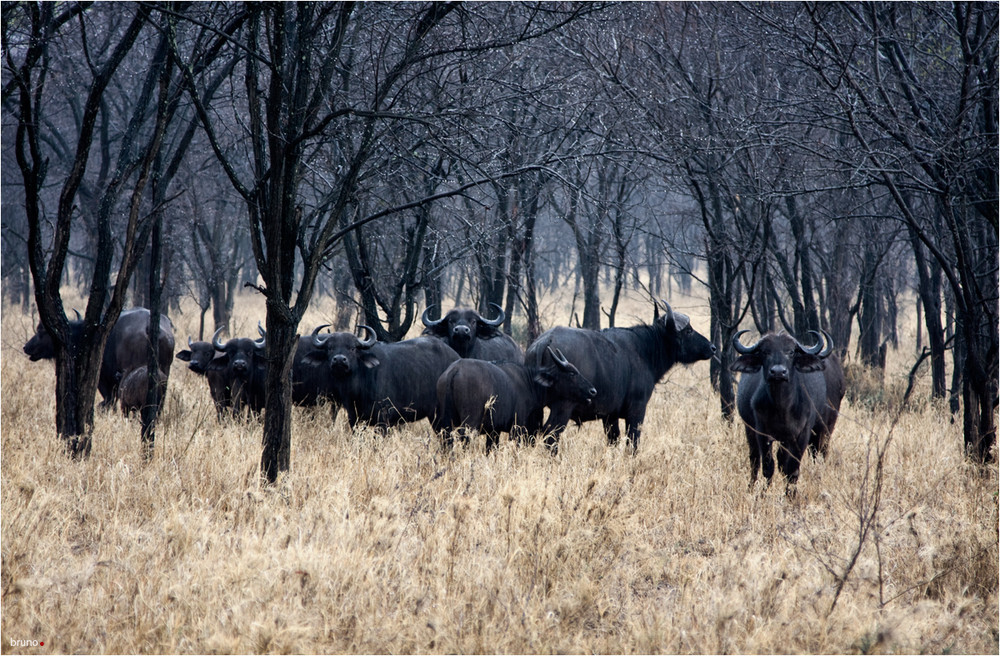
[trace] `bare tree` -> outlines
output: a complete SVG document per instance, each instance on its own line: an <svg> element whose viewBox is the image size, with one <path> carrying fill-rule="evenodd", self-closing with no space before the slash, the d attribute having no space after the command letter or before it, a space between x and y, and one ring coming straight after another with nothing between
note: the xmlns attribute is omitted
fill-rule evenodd
<svg viewBox="0 0 1000 656"><path fill-rule="evenodd" d="M906 229L940 265L953 294L964 350L954 366L962 371L965 445L970 457L980 461L992 460L996 440L995 409L998 384L997 232L997 44L998 14L996 5L957 2L952 4L904 5L870 3L859 7L837 6L808 7L800 23L788 24L788 34L801 45L803 59L811 64L817 80L825 85L856 145L859 165L888 192ZM932 198L940 213L917 213L911 199L916 193Z"/></svg>
<svg viewBox="0 0 1000 656"><path fill-rule="evenodd" d="M126 57L135 50L141 33L151 29L149 7L137 6L120 25L116 19L124 14L109 7L80 5L22 5L9 8L17 17L3 20L6 82L3 90L17 116L15 152L24 187L30 264L41 322L53 339L56 356L56 427L74 458L90 454L94 403L104 344L121 311L137 255L152 226L141 218L143 199L171 112L165 40L145 54L147 64L143 83L127 109L128 123L117 141L118 153L112 157L105 139L100 140L102 169L95 191L100 194L96 210L91 217L94 248L85 320L79 335L71 334L60 291L73 229L80 226L77 203L92 154L99 119L108 117L107 95ZM74 86L85 100L78 115L77 130L55 134L51 117L61 108L47 83L59 59L55 51L70 46L84 54L89 78L74 79ZM67 173L57 185L59 195L55 216L46 215L47 176L52 139L66 141L62 151L75 153L66 165ZM127 219L114 279L110 281L116 257L111 220L125 194ZM103 35L105 47L99 51L93 48L88 35Z"/></svg>

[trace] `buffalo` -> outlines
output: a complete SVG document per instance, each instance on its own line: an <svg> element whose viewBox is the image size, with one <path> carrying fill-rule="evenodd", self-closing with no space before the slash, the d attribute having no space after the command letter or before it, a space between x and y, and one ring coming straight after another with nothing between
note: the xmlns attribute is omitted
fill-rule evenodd
<svg viewBox="0 0 1000 656"><path fill-rule="evenodd" d="M815 458L817 453L825 455L828 449L828 439L834 428L845 389L843 370L838 356L833 353L833 342L828 334L809 331L819 339L814 346L804 346L791 335L768 333L751 346L742 345L739 337L748 330L741 330L733 338L733 348L739 354L731 368L741 373L737 394L738 411L746 426L751 472L750 485L755 484L760 468L769 485L774 471L771 443L775 441L779 444L777 455L778 465L786 480L786 492L793 494L802 458L807 446Z"/></svg>
<svg viewBox="0 0 1000 656"><path fill-rule="evenodd" d="M526 437L533 437L541 427L545 401L563 399L575 403L588 404L598 391L560 351L548 349L553 364L536 370L522 364L507 362L495 363L472 359L461 359L452 363L437 381L437 410L433 427L441 435L446 446L452 445L452 429L476 430L486 434L486 451L490 451L497 445L500 433L505 432L522 440Z"/></svg>
<svg viewBox="0 0 1000 656"><path fill-rule="evenodd" d="M120 380L134 369L146 366L148 342L147 333L151 313L146 308L134 308L122 312L108 336L102 356L102 361L98 381L98 389L102 396L101 408L109 408L117 402ZM173 357L174 343L172 324L167 316L161 314L159 340L157 345L159 367L164 377L168 376ZM35 334L22 348L32 361L55 358L55 350L52 338L43 324L39 323ZM76 320L69 322L69 339L71 343L80 341L85 324L78 314Z"/></svg>
<svg viewBox="0 0 1000 656"><path fill-rule="evenodd" d="M436 337L446 342L460 357L491 361L507 361L519 363L523 362L523 353L513 339L500 330L505 318L505 314L500 306L490 303L499 313L495 319L486 319L473 309L453 309L438 320L429 320L429 313L433 305L426 308L421 317L422 322L425 326L424 335Z"/></svg>
<svg viewBox="0 0 1000 656"><path fill-rule="evenodd" d="M127 416L131 413L140 411L146 402L148 387L148 368L144 366L133 370L121 378L119 391L122 414ZM157 369L157 384L159 388L160 397L163 398L167 382L167 376Z"/></svg>
<svg viewBox="0 0 1000 656"><path fill-rule="evenodd" d="M675 363L688 364L711 358L715 352L715 345L693 329L687 316L673 311L665 302L665 313L661 317L658 306L654 310L653 325L639 325L627 328L610 328L600 331L563 327L556 327L542 334L527 350L525 360L537 368L543 368L551 358L551 349L559 349L597 389L597 395L589 405L563 398L549 403L550 413L545 425L545 443L554 453L558 448L558 438L570 419L580 422L601 418L609 445L617 444L620 434L619 419L624 419L629 443L633 452L638 449L641 427L654 387Z"/></svg>
<svg viewBox="0 0 1000 656"><path fill-rule="evenodd" d="M248 338L233 338L224 343L219 341L219 335L225 329L221 326L213 336L211 344L218 355L210 360L205 368L209 375L215 372L221 373L222 389L221 398L222 414L227 411L238 414L246 410L259 414L265 406L265 390L267 367L265 356L265 339L255 340ZM217 409L221 403L217 400Z"/></svg>
<svg viewBox="0 0 1000 656"><path fill-rule="evenodd" d="M188 362L188 369L199 375L205 376L208 383L211 397L215 405L218 417L222 419L232 406L230 386L227 382L225 370L217 368L213 369L208 366L216 358L222 357L222 354L216 351L211 342L201 341L193 341L188 337L188 349L180 351L176 355L177 360Z"/></svg>
<svg viewBox="0 0 1000 656"><path fill-rule="evenodd" d="M390 426L433 416L437 405L436 382L447 367L460 357L440 339L421 337L395 343L381 343L376 340L374 330L367 326L359 326L369 334L368 339L361 339L352 333L342 332L312 336L313 347L306 358L327 367L330 374L330 391L332 399L346 409L350 426L354 428L362 421L383 432Z"/></svg>

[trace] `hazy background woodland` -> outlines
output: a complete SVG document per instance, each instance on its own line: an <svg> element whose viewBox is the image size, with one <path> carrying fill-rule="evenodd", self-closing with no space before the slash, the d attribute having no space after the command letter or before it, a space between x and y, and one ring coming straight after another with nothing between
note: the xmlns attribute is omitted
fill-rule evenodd
<svg viewBox="0 0 1000 656"><path fill-rule="evenodd" d="M363 3L3 3L1 438L2 652L469 653L997 653L997 348L998 7L996 3ZM557 455L505 441L489 456L480 440L447 452L423 420L377 436L321 409L289 408L288 369L295 336L328 321L344 331L367 323L386 341L415 335L427 305L503 306L509 330L522 345L557 323L597 328L651 321L653 298L667 298L720 348L717 359L672 369L654 391L638 453L609 446L599 423L568 428ZM749 494L746 442L740 421L727 421L733 398L730 338L740 329L829 332L847 362L848 390L828 456L806 462L795 499L775 487ZM226 326L233 335L255 337L258 320L267 328L268 389L263 428L255 417L218 421L204 380L175 363L158 423L153 403L141 419L148 449L137 448L137 422L116 412L94 413L97 366L110 327L131 304L170 314L179 346ZM29 365L20 348L40 320L56 337L56 362ZM78 343L67 339L74 307L88 319Z"/></svg>
<svg viewBox="0 0 1000 656"><path fill-rule="evenodd" d="M951 399L951 411L962 414L966 446L977 460L992 457L997 389L997 5L993 3L792 3L468 4L3 3L2 275L5 300L56 321L64 312L59 287L86 289L88 319L104 319L104 308L143 305L176 315L184 298L201 308L196 339L232 323L234 292L249 283L265 294L271 361L288 361L292 339L311 300L335 297L335 329L368 323L387 341L402 338L429 304L502 305L516 338L526 344L542 331L538 300L555 287L574 289L566 320L591 329L635 322L617 313L621 289L638 286L652 297L668 297L669 282L706 289L712 340L724 351L709 369L725 414L733 402L728 343L740 324L761 330L828 330L842 354L879 372L898 343L900 308L917 304L916 350L905 358L930 362L932 396ZM283 421L269 400L267 421Z"/></svg>

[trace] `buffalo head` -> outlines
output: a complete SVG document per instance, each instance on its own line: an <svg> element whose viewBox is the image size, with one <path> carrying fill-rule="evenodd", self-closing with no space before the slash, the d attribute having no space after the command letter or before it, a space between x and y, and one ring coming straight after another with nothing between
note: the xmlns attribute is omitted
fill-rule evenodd
<svg viewBox="0 0 1000 656"><path fill-rule="evenodd" d="M547 389L550 397L554 398L569 399L590 405L592 400L597 394L597 390L562 353L559 349L550 346L546 349L552 359L553 364L538 370L534 375L534 382Z"/></svg>
<svg viewBox="0 0 1000 656"><path fill-rule="evenodd" d="M825 360L833 350L832 340L825 331L821 335L815 331L809 332L817 337L817 343L811 346L805 346L792 336L785 334L767 334L751 346L745 346L740 341L740 336L749 331L741 330L733 338L733 348L739 355L732 367L733 371L748 373L761 372L764 379L768 384L775 385L788 382L795 371L806 373L821 371L825 368ZM824 349L824 337L827 344Z"/></svg>
<svg viewBox="0 0 1000 656"><path fill-rule="evenodd" d="M716 351L716 347L706 338L694 330L689 317L682 313L673 311L669 304L664 301L659 301L654 306L654 327L663 334L665 340L672 350L674 363L690 364L712 358ZM661 302L664 309L664 315L659 312Z"/></svg>
<svg viewBox="0 0 1000 656"><path fill-rule="evenodd" d="M369 334L368 339L362 339L351 333L341 332L321 335L314 331L312 338L312 343L314 350L307 355L308 359L327 362L332 373L338 377L346 378L363 368L374 368L380 364L378 357L369 349L377 343L375 332L371 327L364 325L358 326Z"/></svg>
<svg viewBox="0 0 1000 656"><path fill-rule="evenodd" d="M493 319L486 319L473 309L453 309L437 321L429 319L429 313L433 305L425 309L421 319L426 328L423 334L436 336L446 340L453 349L461 355L466 354L476 338L489 338L499 334L499 328L505 320L505 314L501 307L494 303L489 305L497 310L498 316Z"/></svg>
<svg viewBox="0 0 1000 656"><path fill-rule="evenodd" d="M36 332L25 344L23 348L24 353L29 356L30 361L36 361L44 359L55 359L55 346L52 338L48 331L40 321L36 328ZM76 320L68 322L70 333L70 340L75 339L79 334L83 326L83 322L79 312L75 309Z"/></svg>
<svg viewBox="0 0 1000 656"><path fill-rule="evenodd" d="M178 352L175 357L179 360L188 362L188 368L196 373L203 374L208 370L209 365L216 356L216 350L210 342L201 341L193 342L189 336L188 341L188 349Z"/></svg>
<svg viewBox="0 0 1000 656"><path fill-rule="evenodd" d="M229 370L238 377L249 377L257 363L263 364L266 342L265 337L255 341L248 338L235 338L223 343L219 340L219 336L225 327L220 327L213 336L211 344L215 351L222 355L211 360L207 366L208 370Z"/></svg>

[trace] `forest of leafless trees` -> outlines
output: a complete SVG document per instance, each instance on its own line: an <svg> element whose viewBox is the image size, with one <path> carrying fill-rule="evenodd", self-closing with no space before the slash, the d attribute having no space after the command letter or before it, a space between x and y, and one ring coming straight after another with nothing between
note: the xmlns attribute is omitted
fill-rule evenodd
<svg viewBox="0 0 1000 656"><path fill-rule="evenodd" d="M269 372L262 471L271 481L289 464L291 357L303 314L317 296L336 295L343 330L358 316L384 340L402 339L425 307L449 297L483 310L494 302L525 326L524 342L539 335L539 291L556 286L575 285L581 327L613 327L622 287L643 284L651 298L666 294L668 277L708 290L712 340L723 352L711 369L722 412L731 415L734 395L728 345L742 321L762 330L828 330L840 351L878 371L895 342L900 304L916 304L921 326L913 365L930 361L933 396L949 399L973 461L993 458L998 387L998 6L994 3L69 3L3 3L2 266L4 301L36 309L57 344L57 427L73 450L85 453L100 352L121 309L137 304L167 314L185 297L201 307L203 338L230 322L235 292L249 283L266 297ZM59 289L68 284L85 290L88 332L73 350L66 345L67 313Z"/></svg>

